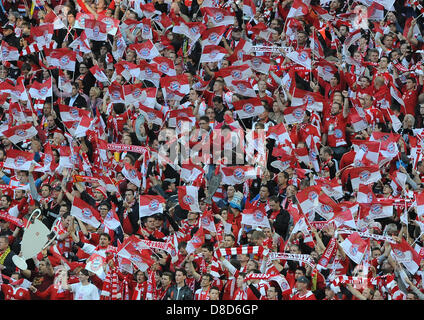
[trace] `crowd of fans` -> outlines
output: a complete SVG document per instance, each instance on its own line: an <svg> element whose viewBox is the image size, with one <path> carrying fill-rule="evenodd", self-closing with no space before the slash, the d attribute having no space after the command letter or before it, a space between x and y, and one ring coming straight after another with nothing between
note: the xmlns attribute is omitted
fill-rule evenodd
<svg viewBox="0 0 424 320"><path fill-rule="evenodd" d="M424 300L424 220L423 216L424 164L422 143L424 138L423 1L257 0L232 1L210 0L158 0L153 2L133 0L4 0L0 9L2 29L0 79L0 162L0 244L1 300ZM22 256L23 234L37 218L51 231L48 244L35 257L25 257L27 269L20 269L14 264L13 255ZM190 161L181 154L189 149Z"/></svg>

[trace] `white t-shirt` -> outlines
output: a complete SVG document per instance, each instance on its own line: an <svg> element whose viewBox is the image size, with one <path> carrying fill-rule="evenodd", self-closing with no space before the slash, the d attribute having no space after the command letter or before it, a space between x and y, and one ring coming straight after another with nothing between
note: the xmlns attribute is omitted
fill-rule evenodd
<svg viewBox="0 0 424 320"><path fill-rule="evenodd" d="M74 294L74 300L100 300L99 292L98 288L94 285L90 283L86 285L82 285L79 281L79 283L75 283L70 285L71 289Z"/></svg>

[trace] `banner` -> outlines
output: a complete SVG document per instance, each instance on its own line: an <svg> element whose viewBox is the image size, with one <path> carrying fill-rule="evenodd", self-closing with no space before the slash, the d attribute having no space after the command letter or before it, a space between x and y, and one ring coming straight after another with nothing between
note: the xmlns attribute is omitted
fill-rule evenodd
<svg viewBox="0 0 424 320"><path fill-rule="evenodd" d="M371 238L378 241L387 241L390 243L396 244L397 242L394 240L389 236L385 236L360 232L353 230L341 230L336 232L338 232L338 234L352 234L356 232L362 237L365 238Z"/></svg>
<svg viewBox="0 0 424 320"><path fill-rule="evenodd" d="M269 260L292 260L306 263L313 267L315 266L314 260L312 259L310 255L306 254L294 254L286 253L270 252L269 255Z"/></svg>
<svg viewBox="0 0 424 320"><path fill-rule="evenodd" d="M316 229L319 230L323 229L328 223L328 221L314 221L310 222L310 225Z"/></svg>
<svg viewBox="0 0 424 320"><path fill-rule="evenodd" d="M292 47L276 46L262 46L258 45L260 46L252 46L251 51L252 52L269 52L278 53L282 52L279 50L282 49L285 51L286 54L294 50L293 49Z"/></svg>
<svg viewBox="0 0 424 320"><path fill-rule="evenodd" d="M128 152L128 151L142 154L149 151L149 149L145 147L141 146L133 145L117 144L109 143L107 145L107 149L111 151Z"/></svg>
<svg viewBox="0 0 424 320"><path fill-rule="evenodd" d="M175 250L169 242L163 242L147 240L140 240L140 242L145 244L147 246L152 249L158 249L163 250L172 255L173 254L174 254L173 250Z"/></svg>
<svg viewBox="0 0 424 320"><path fill-rule="evenodd" d="M328 244L326 248L319 261L318 260L318 265L324 268L327 268L330 262L336 255L338 248L337 239L333 237Z"/></svg>
<svg viewBox="0 0 424 320"><path fill-rule="evenodd" d="M7 221L14 224L15 225L21 228L24 227L24 223L23 220L17 218L11 215L7 214L3 212L0 212L0 219Z"/></svg>

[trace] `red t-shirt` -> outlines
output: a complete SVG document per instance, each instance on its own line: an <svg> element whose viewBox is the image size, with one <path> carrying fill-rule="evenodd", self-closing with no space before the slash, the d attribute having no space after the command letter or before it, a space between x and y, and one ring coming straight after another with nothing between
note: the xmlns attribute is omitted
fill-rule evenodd
<svg viewBox="0 0 424 320"><path fill-rule="evenodd" d="M291 299L292 300L316 300L316 298L312 291L308 291L304 294L302 296L299 292L294 295Z"/></svg>
<svg viewBox="0 0 424 320"><path fill-rule="evenodd" d="M328 146L332 147L336 147L343 146L347 145L346 138L346 134L345 130L347 122L347 118L344 118L342 111L340 113L334 116L330 115L329 117L325 118L324 125L324 133L328 134L327 142Z"/></svg>

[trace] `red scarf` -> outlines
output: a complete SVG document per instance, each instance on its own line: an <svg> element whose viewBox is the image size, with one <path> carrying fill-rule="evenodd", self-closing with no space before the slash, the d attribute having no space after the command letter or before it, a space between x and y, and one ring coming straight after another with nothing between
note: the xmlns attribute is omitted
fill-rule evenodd
<svg viewBox="0 0 424 320"><path fill-rule="evenodd" d="M110 269L103 284L102 290L101 293L100 300L122 300L122 296L118 289L119 283L118 275L115 269Z"/></svg>

